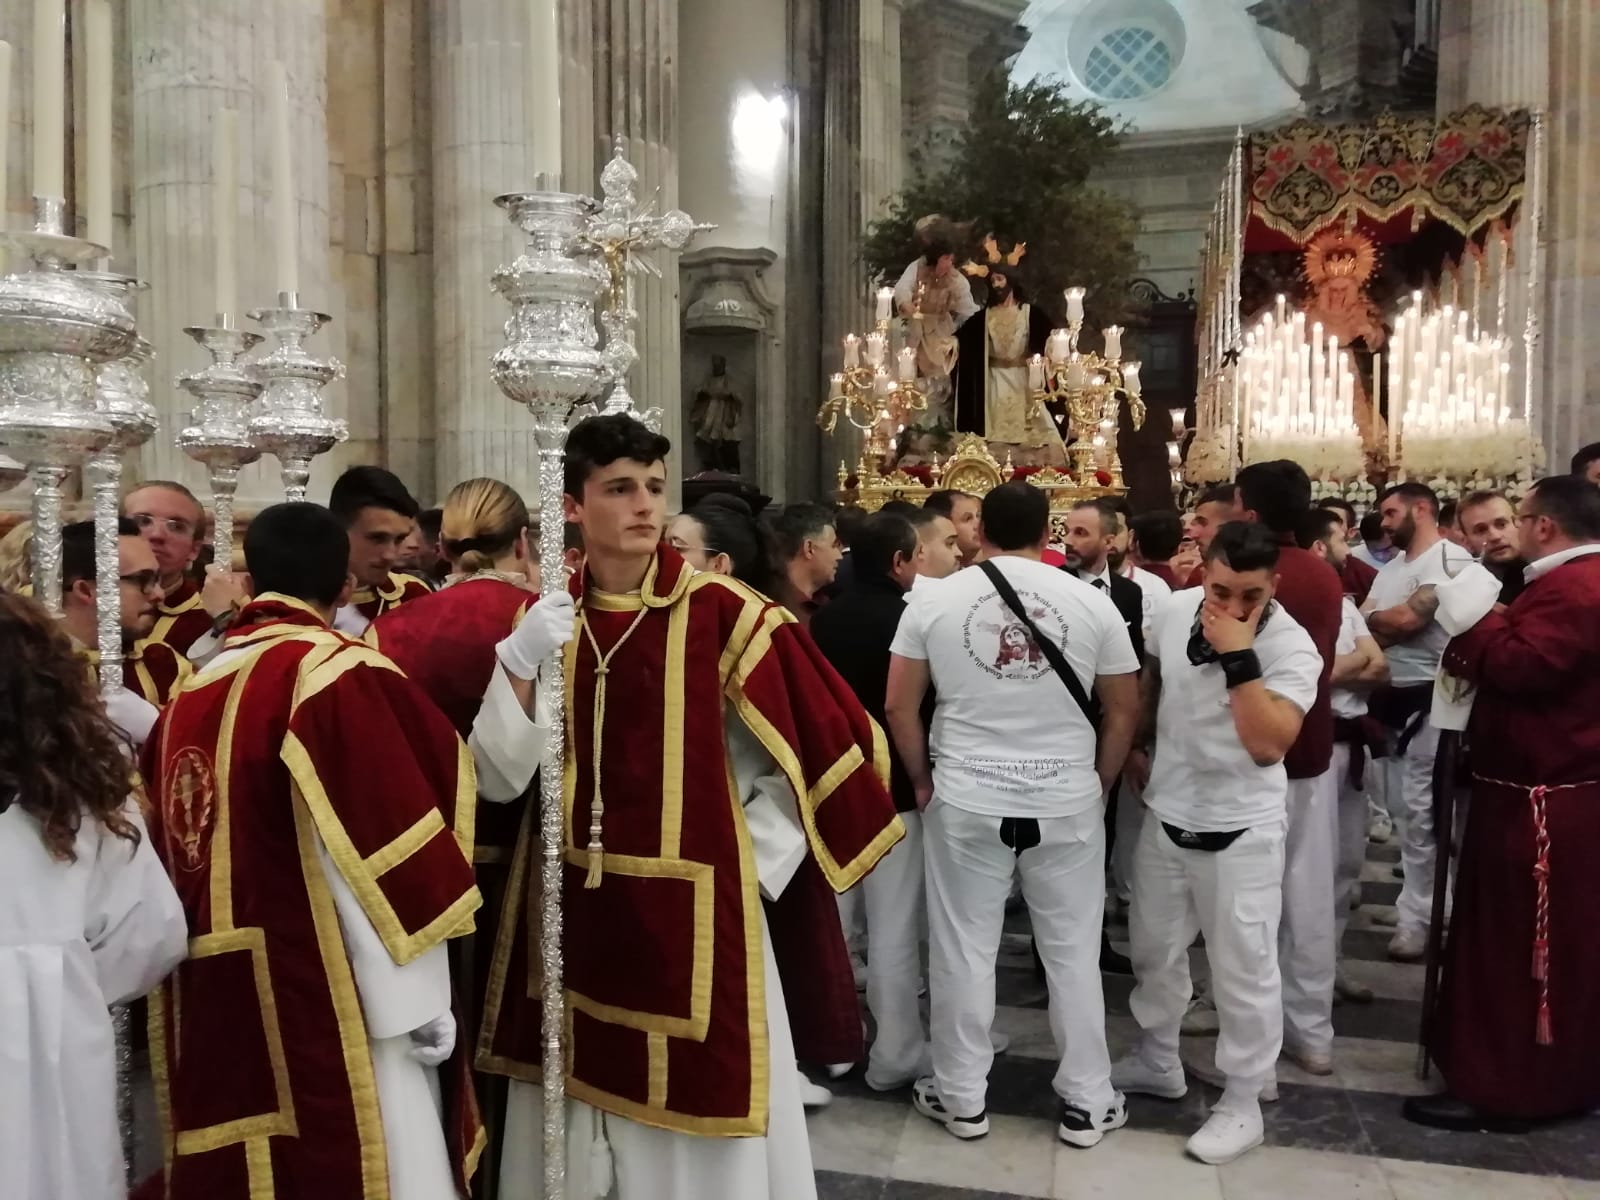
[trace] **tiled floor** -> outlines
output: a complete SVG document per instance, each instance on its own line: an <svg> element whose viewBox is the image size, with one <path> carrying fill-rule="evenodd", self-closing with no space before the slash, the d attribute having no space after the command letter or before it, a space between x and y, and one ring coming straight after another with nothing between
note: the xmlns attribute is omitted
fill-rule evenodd
<svg viewBox="0 0 1600 1200"><path fill-rule="evenodd" d="M1024 917L1013 923L1001 956L996 1027L1012 1037L1011 1051L996 1059L990 1082L991 1134L978 1142L959 1142L911 1110L908 1091L884 1095L867 1090L857 1074L834 1083L835 1103L808 1118L821 1200L1016 1200L1021 1197L1103 1200L1600 1200L1600 1117L1521 1137L1449 1134L1416 1127L1400 1118L1401 1099L1438 1086L1417 1079L1415 1039L1420 1015L1422 968L1389 963L1384 956L1389 932L1373 927L1371 915L1396 897L1392 848L1375 848L1364 882L1364 908L1353 919L1345 944L1347 968L1378 993L1374 1004L1336 1006L1336 1075L1318 1080L1282 1063L1279 1104L1264 1106L1268 1144L1223 1168L1209 1168L1184 1156L1183 1142L1202 1122L1216 1091L1193 1080L1190 1095L1178 1103L1131 1097L1129 1125L1089 1152L1061 1145L1053 1135L1057 1103L1049 1085L1054 1066L1043 984L1034 980L1028 957ZM1129 1044L1135 1032L1126 1004L1132 980L1107 976L1108 1033L1113 1057ZM1185 1039L1185 1055L1210 1056L1214 1039Z"/></svg>

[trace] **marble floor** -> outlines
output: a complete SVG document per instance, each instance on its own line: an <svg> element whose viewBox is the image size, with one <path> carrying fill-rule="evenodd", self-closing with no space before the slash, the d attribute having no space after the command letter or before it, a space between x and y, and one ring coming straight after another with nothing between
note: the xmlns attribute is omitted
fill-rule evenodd
<svg viewBox="0 0 1600 1200"><path fill-rule="evenodd" d="M1345 945L1347 967L1377 993L1373 1004L1336 1006L1335 1075L1318 1079L1280 1063L1278 1103L1264 1106L1267 1144L1224 1168L1207 1167L1184 1156L1183 1142L1202 1122L1218 1091L1194 1080L1182 1102L1130 1097L1130 1123L1088 1152L1067 1147L1055 1139L1056 1100L1049 1084L1054 1070L1043 983L1035 981L1029 958L1025 914L1009 922L997 983L996 1028L1012 1038L1009 1052L996 1058L990 1081L991 1134L975 1142L960 1142L911 1110L909 1090L883 1095L867 1089L858 1072L832 1084L834 1103L808 1118L821 1200L1013 1200L1017 1198L1203 1200L1600 1200L1600 1116L1522 1136L1442 1133L1411 1125L1399 1116L1402 1098L1437 1087L1416 1078L1422 969L1386 961L1387 930L1373 926L1373 914L1392 904L1398 892L1393 847L1374 847L1364 878L1362 911L1354 915ZM1136 1030L1126 1007L1132 979L1107 975L1108 1038L1114 1057L1130 1044ZM1184 1053L1209 1062L1215 1039L1185 1038Z"/></svg>

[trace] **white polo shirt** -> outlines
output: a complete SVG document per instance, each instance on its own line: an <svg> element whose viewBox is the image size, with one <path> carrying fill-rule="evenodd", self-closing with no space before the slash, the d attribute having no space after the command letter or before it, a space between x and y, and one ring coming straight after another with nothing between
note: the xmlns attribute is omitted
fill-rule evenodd
<svg viewBox="0 0 1600 1200"><path fill-rule="evenodd" d="M1141 588L1143 595L1143 636L1148 640L1153 631L1155 612L1173 590L1165 581L1143 568L1129 564L1126 575Z"/></svg>
<svg viewBox="0 0 1600 1200"><path fill-rule="evenodd" d="M1474 561L1470 552L1447 539L1443 539L1413 560L1400 553L1382 567L1371 588L1363 611L1369 614L1392 608L1404 603L1422 586L1438 584L1457 575ZM1431 622L1416 635L1386 648L1393 686L1434 683L1450 635L1435 620Z"/></svg>
<svg viewBox="0 0 1600 1200"><path fill-rule="evenodd" d="M1077 815L1101 803L1101 788L1095 769L1097 741L1093 728L1047 659L982 570L973 565L935 585L912 591L891 650L902 657L927 661L937 700L929 741L936 796L953 807L988 816L1049 818ZM1005 554L992 560L1015 590L1036 627L1058 646L1086 692L1092 695L1097 676L1135 673L1140 669L1122 618L1109 597L1063 569Z"/></svg>
<svg viewBox="0 0 1600 1200"><path fill-rule="evenodd" d="M1335 648L1336 656L1342 657L1354 653L1360 638L1370 636L1365 620L1352 599L1346 595L1342 603L1341 625ZM1330 693L1331 709L1335 717L1348 719L1364 716L1368 711L1367 692L1334 686Z"/></svg>
<svg viewBox="0 0 1600 1200"><path fill-rule="evenodd" d="M1187 648L1196 615L1206 595L1202 587L1175 592L1157 611L1153 638L1147 645L1147 659L1158 659L1161 679L1154 764L1144 799L1148 809L1163 821L1194 832L1224 832L1285 819L1288 776L1282 763L1258 766L1244 747L1236 730L1222 668L1216 662L1197 666L1189 661ZM1306 712L1315 702L1323 661L1308 633L1279 605L1258 634L1254 645L1267 689Z"/></svg>

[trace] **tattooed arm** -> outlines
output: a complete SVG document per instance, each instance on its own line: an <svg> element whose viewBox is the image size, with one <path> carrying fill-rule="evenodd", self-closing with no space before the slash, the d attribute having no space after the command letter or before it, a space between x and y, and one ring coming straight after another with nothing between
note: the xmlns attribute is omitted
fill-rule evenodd
<svg viewBox="0 0 1600 1200"><path fill-rule="evenodd" d="M1367 623L1372 636L1380 646L1387 648L1416 636L1426 629L1433 621L1439 605L1435 586L1430 584L1420 587L1402 604L1367 614Z"/></svg>

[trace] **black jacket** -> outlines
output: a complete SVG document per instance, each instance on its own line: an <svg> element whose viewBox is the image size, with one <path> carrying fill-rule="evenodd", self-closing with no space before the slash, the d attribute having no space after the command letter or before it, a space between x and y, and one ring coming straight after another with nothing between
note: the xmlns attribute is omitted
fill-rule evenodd
<svg viewBox="0 0 1600 1200"><path fill-rule="evenodd" d="M1144 634L1144 590L1131 579L1113 572L1109 577L1111 600L1123 618L1135 655L1142 667L1145 655ZM1061 568L1076 575L1086 583L1091 581L1069 568Z"/></svg>
<svg viewBox="0 0 1600 1200"><path fill-rule="evenodd" d="M885 712L886 692L891 646L904 610L906 593L892 579L858 577L812 616L809 631L817 646L854 692L872 718L887 729ZM910 779L891 743L891 793L898 811L911 811L916 807ZM931 696L924 708L925 726L931 713Z"/></svg>

